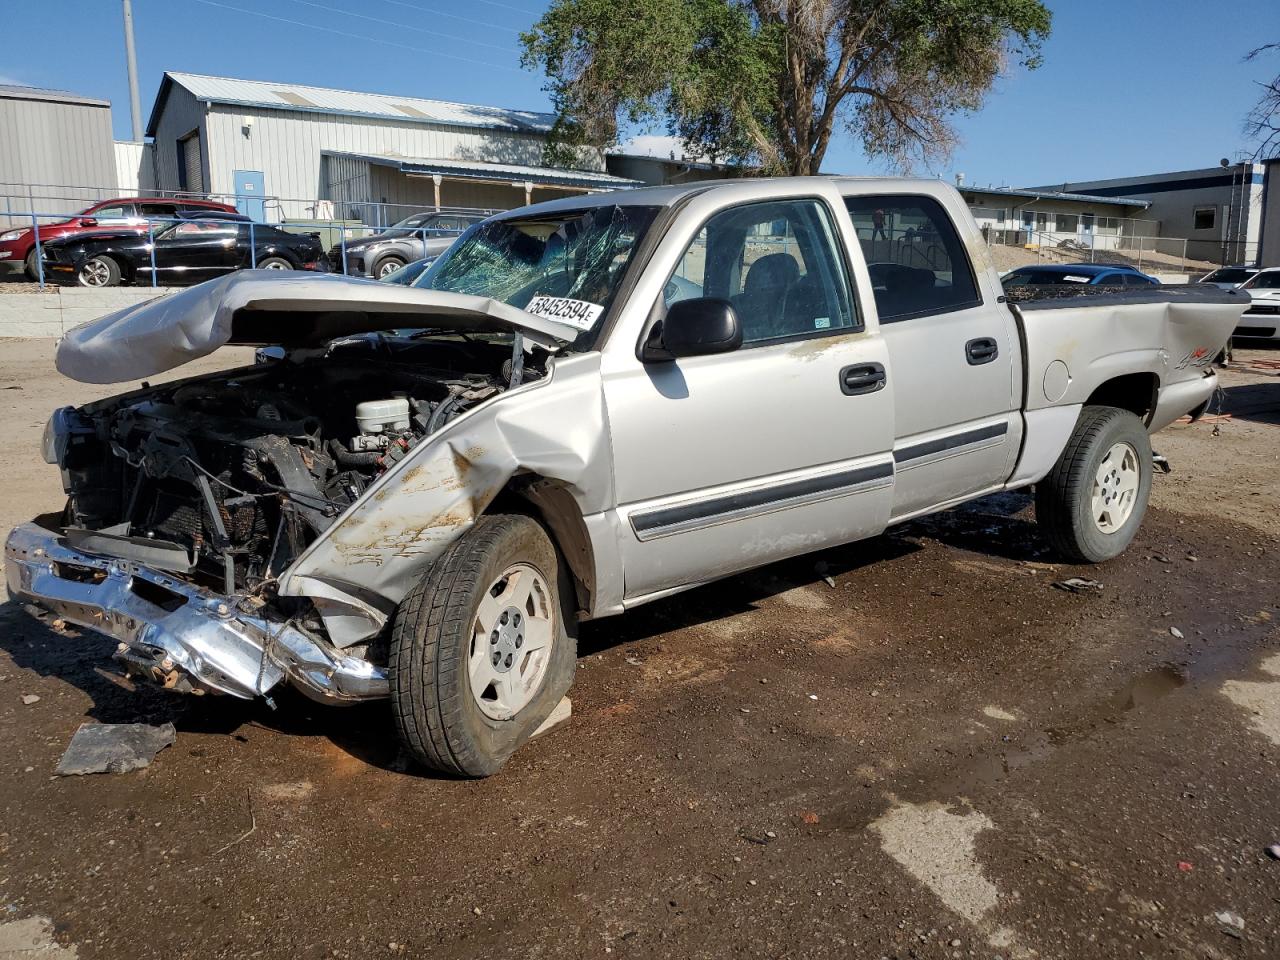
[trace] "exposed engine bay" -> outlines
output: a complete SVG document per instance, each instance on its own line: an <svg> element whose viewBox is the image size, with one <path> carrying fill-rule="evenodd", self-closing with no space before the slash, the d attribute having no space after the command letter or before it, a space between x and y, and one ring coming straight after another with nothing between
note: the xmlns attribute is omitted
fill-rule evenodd
<svg viewBox="0 0 1280 960"><path fill-rule="evenodd" d="M545 376L546 353L535 347L530 353L519 334L478 337L464 334L420 332L401 336L378 334L342 340L322 351L270 360L245 368L142 390L55 415L51 454L61 465L69 499L64 520L68 542L86 550L134 559L223 593L272 598L274 578L359 498L366 488L416 446L457 416L520 383Z"/></svg>

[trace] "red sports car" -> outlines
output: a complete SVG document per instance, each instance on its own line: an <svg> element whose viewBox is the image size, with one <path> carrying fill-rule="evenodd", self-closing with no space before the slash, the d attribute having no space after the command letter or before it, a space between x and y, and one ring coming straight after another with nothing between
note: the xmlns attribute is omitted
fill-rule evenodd
<svg viewBox="0 0 1280 960"><path fill-rule="evenodd" d="M135 225L139 233L146 232L148 221L163 221L197 215L211 211L235 212L235 208L226 204L196 199L147 198L122 198L100 201L65 221L39 223L40 242L105 228L117 231L121 228ZM22 263L28 278L36 279L38 275L35 232L30 226L11 229L0 234L0 263Z"/></svg>

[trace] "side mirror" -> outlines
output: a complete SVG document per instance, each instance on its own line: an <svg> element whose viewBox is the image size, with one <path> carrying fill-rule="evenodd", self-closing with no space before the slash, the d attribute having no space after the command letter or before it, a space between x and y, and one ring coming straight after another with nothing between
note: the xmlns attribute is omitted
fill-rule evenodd
<svg viewBox="0 0 1280 960"><path fill-rule="evenodd" d="M81 219L81 226L88 227L94 227L98 226L98 219L90 217Z"/></svg>
<svg viewBox="0 0 1280 960"><path fill-rule="evenodd" d="M739 348L743 341L741 324L732 304L727 299L703 297L678 301L668 308L665 316L653 329L643 349L641 358L645 363L669 361L677 358L729 352Z"/></svg>

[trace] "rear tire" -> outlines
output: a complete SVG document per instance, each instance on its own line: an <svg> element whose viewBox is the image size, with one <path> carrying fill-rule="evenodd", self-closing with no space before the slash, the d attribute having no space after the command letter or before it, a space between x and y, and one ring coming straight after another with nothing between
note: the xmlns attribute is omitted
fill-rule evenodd
<svg viewBox="0 0 1280 960"><path fill-rule="evenodd" d="M81 286L96 288L118 286L121 281L121 273L119 265L111 256L99 255L90 258L80 265L76 273L77 281Z"/></svg>
<svg viewBox="0 0 1280 960"><path fill-rule="evenodd" d="M1106 406L1085 407L1057 463L1036 488L1036 519L1052 549L1066 560L1095 563L1114 558L1124 551L1137 533L1149 501L1153 470L1150 440L1142 421L1130 411Z"/></svg>
<svg viewBox="0 0 1280 960"><path fill-rule="evenodd" d="M256 268L270 270L294 270L293 264L285 258L279 257L267 257L257 262Z"/></svg>
<svg viewBox="0 0 1280 960"><path fill-rule="evenodd" d="M486 515L433 562L397 611L391 639L389 669L393 713L401 740L418 761L432 769L457 776L486 777L498 771L509 756L535 732L570 688L576 668L576 624L572 610L573 587L550 539L538 522L521 515Z"/></svg>

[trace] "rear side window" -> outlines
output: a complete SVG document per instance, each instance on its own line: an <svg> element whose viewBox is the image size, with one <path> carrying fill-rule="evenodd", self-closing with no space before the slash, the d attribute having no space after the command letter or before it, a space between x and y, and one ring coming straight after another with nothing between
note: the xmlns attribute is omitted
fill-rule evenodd
<svg viewBox="0 0 1280 960"><path fill-rule="evenodd" d="M844 198L868 266L881 322L893 322L970 308L982 304L970 262L951 220L937 201L925 196L900 195L865 195Z"/></svg>

